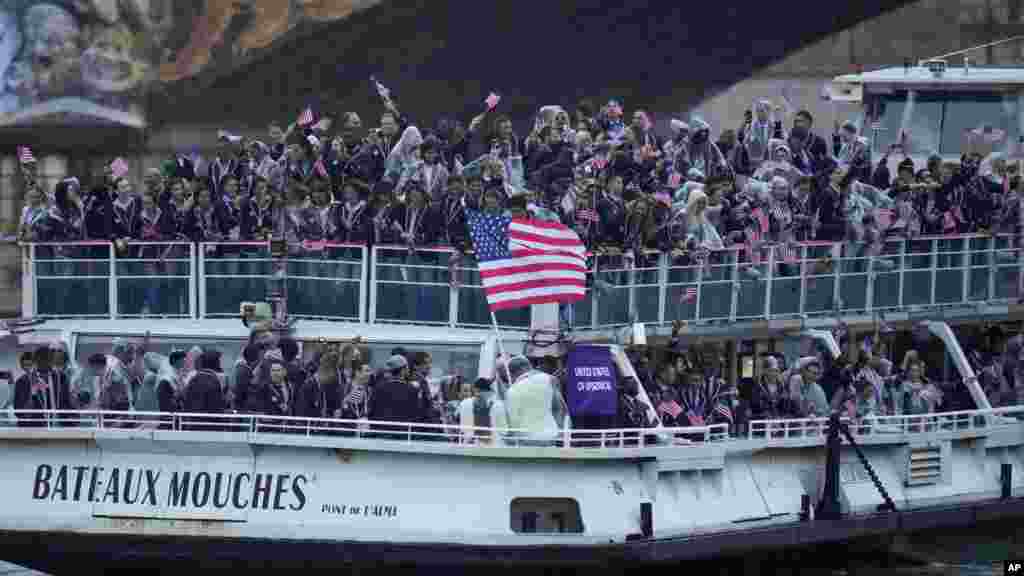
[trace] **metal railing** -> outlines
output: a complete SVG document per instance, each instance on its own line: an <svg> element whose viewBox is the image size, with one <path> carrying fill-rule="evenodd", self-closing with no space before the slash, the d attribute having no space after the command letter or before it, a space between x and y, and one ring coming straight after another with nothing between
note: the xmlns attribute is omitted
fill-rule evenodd
<svg viewBox="0 0 1024 576"><path fill-rule="evenodd" d="M340 320L365 322L366 298L366 246L337 243L304 243L290 245L285 273L288 284L288 314L298 318ZM267 283L274 275L274 267L267 242L200 243L198 253L198 314L198 318L237 317L240 302L265 300Z"/></svg>
<svg viewBox="0 0 1024 576"><path fill-rule="evenodd" d="M563 430L540 438L534 431L524 429L476 427L454 425L365 420L355 420L247 414L213 414L116 411L78 411L16 410L0 414L0 430L16 430L31 433L41 430L72 432L79 430L198 432L238 434L252 440L261 435L272 434L288 437L337 437L372 441L376 440L421 445L425 442L435 442L494 447L556 447L572 449L634 447L671 444L676 445L722 442L729 439L728 424L695 427L630 429Z"/></svg>
<svg viewBox="0 0 1024 576"><path fill-rule="evenodd" d="M196 314L196 291L195 244L179 242L130 242L120 254L110 242L36 243L23 245L22 312L24 316L45 317L108 318L154 316L193 318Z"/></svg>
<svg viewBox="0 0 1024 576"><path fill-rule="evenodd" d="M570 321L575 328L612 328L638 322L663 325L679 319L694 323L795 319L853 314L868 314L981 303L1011 302L1020 297L1022 259L1012 236L965 235L889 241L875 247L866 244L809 242L787 245L763 245L750 252L739 246L710 253L701 263L684 263L676 254L649 252L635 264L627 263L621 255L596 254L590 258L587 297L571 306ZM437 248L413 252L404 247L381 246L373 248L370 321L434 324L471 327L489 325L486 303L471 254L450 265L453 249ZM498 315L499 324L509 328L528 327L528 310Z"/></svg>
<svg viewBox="0 0 1024 576"><path fill-rule="evenodd" d="M816 418L750 421L746 434L735 436L729 434L729 424L719 424L697 427L624 429L569 429L539 439L534 431L438 424L238 414L161 413L157 412L19 410L0 413L0 429L36 434L41 430L72 433L83 430L105 430L125 432L160 431L171 433L203 432L240 435L239 440L256 441L263 435L280 435L282 439L300 437L344 438L369 441L386 441L406 444L445 443L493 448L512 447L555 447L574 450L601 448L702 445L742 440L761 440L772 443L796 439L824 441L829 421L828 417ZM855 419L843 418L855 436L889 438L895 435L933 434L942 432L981 433L1010 428L1024 428L1024 405L999 408L894 416L870 416Z"/></svg>
<svg viewBox="0 0 1024 576"><path fill-rule="evenodd" d="M694 324L762 320L782 320L937 309L942 307L1016 302L1021 296L1023 259L1012 236L965 235L889 241L874 247L863 244L810 242L790 245L763 245L752 250L733 248L712 252L700 262L692 262L674 254L646 253L634 264L619 255L596 254L591 257L586 298L563 310L563 319L579 329L613 328L636 322L659 325L681 319ZM26 244L23 248L23 314L47 317L116 317L149 315L200 318L237 316L240 300L261 300L273 266L266 243L130 244L127 253L118 254L107 241L64 244ZM464 327L488 326L491 320L474 258L445 247L418 248L335 244L291 245L287 268L289 313L301 318ZM498 323L511 330L529 327L529 309L500 311ZM161 259L153 255L158 246L174 246L172 255ZM154 306L150 294L171 295ZM82 301L65 297L71 293L87 295Z"/></svg>
<svg viewBox="0 0 1024 576"><path fill-rule="evenodd" d="M888 416L870 415L859 418L841 418L855 436L881 436L899 434L934 433L940 431L990 431L1001 427L1020 426L1024 417L1024 406L1009 406L999 408ZM824 438L827 432L829 417L814 418L769 420L753 420L748 423L746 438L753 439Z"/></svg>

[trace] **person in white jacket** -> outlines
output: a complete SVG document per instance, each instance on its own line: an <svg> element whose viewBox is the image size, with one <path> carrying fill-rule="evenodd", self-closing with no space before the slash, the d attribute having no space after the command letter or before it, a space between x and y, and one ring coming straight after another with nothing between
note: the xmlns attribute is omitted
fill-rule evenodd
<svg viewBox="0 0 1024 576"><path fill-rule="evenodd" d="M542 372L533 370L526 357L518 356L509 360L508 369L513 383L506 396L510 428L518 431L517 435L523 439L523 443L549 445L557 440L561 429L558 423L564 419L567 412L563 398L555 380L549 375Z"/></svg>
<svg viewBox="0 0 1024 576"><path fill-rule="evenodd" d="M503 437L508 428L508 418L504 404L492 390L491 381L485 378L478 378L474 384L475 396L463 399L460 404L458 409L462 443L475 444L501 445L505 442ZM485 430L479 430L479 428L490 428L495 431Z"/></svg>

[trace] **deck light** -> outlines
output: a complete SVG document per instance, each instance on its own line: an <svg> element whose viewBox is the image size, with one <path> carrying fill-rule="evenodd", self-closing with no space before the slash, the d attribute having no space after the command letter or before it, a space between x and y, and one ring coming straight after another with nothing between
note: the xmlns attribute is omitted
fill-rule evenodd
<svg viewBox="0 0 1024 576"><path fill-rule="evenodd" d="M946 60L937 59L925 61L923 64L932 74L936 78L942 77L946 69L947 65Z"/></svg>

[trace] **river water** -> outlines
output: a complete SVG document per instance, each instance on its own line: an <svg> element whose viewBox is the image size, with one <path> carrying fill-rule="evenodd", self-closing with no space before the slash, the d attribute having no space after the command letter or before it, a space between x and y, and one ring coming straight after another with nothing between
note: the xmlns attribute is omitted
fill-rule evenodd
<svg viewBox="0 0 1024 576"><path fill-rule="evenodd" d="M898 559L889 559L889 566L875 566L865 565L857 567L833 568L809 566L785 560L775 562L769 561L760 564L761 574L798 574L806 576L1000 576L1004 573L1002 563L978 562L959 564L901 565ZM13 564L0 561L0 576L47 576L47 574ZM750 571L744 567L721 564L706 574L743 574ZM580 573L573 570L526 570L515 572L524 576L535 574L563 574ZM360 576L371 574L393 574L392 569L368 570L356 571ZM665 573L677 573L688 566L684 563L683 565L666 568ZM594 576L605 576L600 570L586 569L586 574ZM413 570L408 573L433 573L433 570ZM458 574L458 570L445 570L444 574ZM618 571L608 571L607 576L621 573ZM470 571L467 573L487 573L478 571ZM338 571L339 576L344 575L345 571ZM716 563L707 563L710 568Z"/></svg>

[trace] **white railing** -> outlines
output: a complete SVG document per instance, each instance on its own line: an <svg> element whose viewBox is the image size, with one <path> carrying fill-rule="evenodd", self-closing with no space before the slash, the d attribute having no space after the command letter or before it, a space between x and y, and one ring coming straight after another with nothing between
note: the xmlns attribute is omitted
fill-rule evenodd
<svg viewBox="0 0 1024 576"><path fill-rule="evenodd" d="M465 427L456 425L364 420L355 420L248 414L217 414L110 411L15 410L6 414L0 413L0 430L23 430L27 432L94 430L234 433L251 437L264 434L279 434L289 436L344 437L367 440L383 440L405 443L441 442L493 446L542 446L574 449L647 446L659 444L697 444L729 440L728 425L720 424L698 427L622 429L566 430L539 440L535 431L510 428ZM488 442L487 438L500 440L495 444Z"/></svg>
<svg viewBox="0 0 1024 576"><path fill-rule="evenodd" d="M753 250L731 248L711 253L703 263L686 263L674 254L647 253L633 266L620 255L596 254L591 257L587 296L566 311L575 328L612 328L638 322L663 326L679 319L694 325L723 322L787 320L907 311L926 313L943 308L1012 303L1022 297L1022 257L1012 236L965 235L889 241L872 249L863 244L809 242L790 245L762 245ZM23 251L23 315L50 317L118 317L140 315L146 291L171 294L173 307L161 299L161 311L147 310L152 315L204 318L236 316L239 301L263 299L266 282L275 273L266 242L172 244L188 248L187 256L154 260L145 249L156 244L131 244L127 254L117 254L106 241L69 244L26 244ZM453 260L454 249L443 247L419 248L309 243L291 246L285 275L289 288L289 312L296 317L368 322L468 327L489 326L490 317L472 253ZM529 327L528 309L499 312L498 323L511 330ZM87 290L87 305L60 296L80 288Z"/></svg>
<svg viewBox="0 0 1024 576"><path fill-rule="evenodd" d="M115 318L151 316L194 318L196 314L196 286L195 245L185 242L130 242L120 255L111 243L103 241L69 243L34 243L23 246L22 316L40 317Z"/></svg>
<svg viewBox="0 0 1024 576"><path fill-rule="evenodd" d="M810 439L817 443L824 442L830 418L816 418L750 421L745 435L730 435L728 424L671 428L568 430L539 440L530 430L463 427L458 425L237 414L160 413L156 412L19 410L0 414L0 429L36 434L42 429L54 432L72 432L86 430L108 430L125 432L160 431L171 433L204 432L241 435L242 439L252 440L261 435L274 434L285 438L306 437L331 437L416 444L435 442L488 447L556 447L571 449L718 444L739 440L758 440L771 444L793 439ZM1000 408L895 416L872 416L856 419L842 418L854 436L891 438L895 435L928 435L942 432L985 433L1008 428L1024 428L1024 405ZM499 439L496 444L486 439Z"/></svg>
<svg viewBox="0 0 1024 576"><path fill-rule="evenodd" d="M596 329L622 326L635 322L662 325L681 319L693 324L761 320L784 320L914 310L925 311L942 307L1015 302L1020 294L1022 259L1012 236L963 235L888 241L880 245L816 242L762 245L751 251L739 246L710 253L703 263L682 265L675 255L649 251L636 265L627 265L621 255L592 254L587 297L571 307L574 327ZM471 255L449 266L453 250L440 248L411 252L406 247L378 246L371 251L371 321L477 326L490 324L486 304ZM499 323L509 328L527 328L529 314L512 311L499 316ZM417 306L414 297L422 298L427 289L438 293L431 307ZM693 288L696 297L686 297Z"/></svg>
<svg viewBox="0 0 1024 576"><path fill-rule="evenodd" d="M899 434L933 433L938 431L965 432L990 431L1001 427L1020 426L1024 417L1024 406L1010 406L999 408L889 416L869 416L853 419L845 417L840 419L847 424L851 433L856 436L881 436ZM753 439L820 438L826 436L829 417L817 418L775 420L753 420L748 423L746 438Z"/></svg>
<svg viewBox="0 0 1024 576"><path fill-rule="evenodd" d="M366 246L325 242L317 243L291 244L284 274L288 287L288 314L296 318L339 320L364 322L367 301L366 282ZM201 244L198 251L199 289L198 318L237 317L240 302L265 300L268 281L275 277L274 261L270 256L267 242L222 242Z"/></svg>

